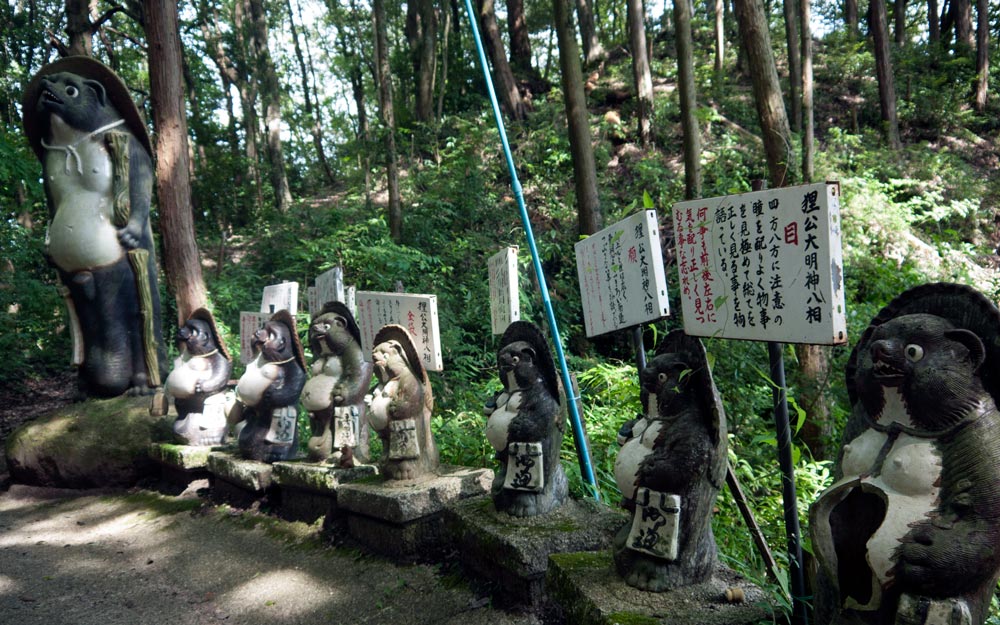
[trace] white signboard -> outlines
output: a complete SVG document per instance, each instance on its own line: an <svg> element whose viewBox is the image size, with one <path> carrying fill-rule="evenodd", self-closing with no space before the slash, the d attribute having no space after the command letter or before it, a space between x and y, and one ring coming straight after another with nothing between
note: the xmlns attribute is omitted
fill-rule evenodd
<svg viewBox="0 0 1000 625"><path fill-rule="evenodd" d="M652 209L635 214L575 244L577 267L587 336L594 336L656 320L670 314L656 214Z"/></svg>
<svg viewBox="0 0 1000 625"><path fill-rule="evenodd" d="M335 267L316 277L315 281L317 304L319 310L328 302L335 301L345 303L344 292L343 269L340 267Z"/></svg>
<svg viewBox="0 0 1000 625"><path fill-rule="evenodd" d="M819 183L678 203L673 206L677 257L685 331L690 335L809 344L843 344L847 342L843 283L839 183Z"/></svg>
<svg viewBox="0 0 1000 625"><path fill-rule="evenodd" d="M357 291L355 286L350 286L345 288L345 299L344 303L353 314L357 317L356 299Z"/></svg>
<svg viewBox="0 0 1000 625"><path fill-rule="evenodd" d="M493 334L502 334L512 322L520 319L520 315L517 259L518 247L507 247L488 259L489 286L490 296L491 326Z"/></svg>
<svg viewBox="0 0 1000 625"><path fill-rule="evenodd" d="M258 329L262 328L272 315L268 313L246 312L244 311L240 313L240 360L244 365L252 361L254 356L252 347L253 335Z"/></svg>
<svg viewBox="0 0 1000 625"><path fill-rule="evenodd" d="M408 330L412 337L425 369L439 371L443 369L440 341L436 295L427 295L361 291L356 293L356 317L362 337L362 345L366 358L370 360L375 335L384 325L393 324L402 326Z"/></svg>
<svg viewBox="0 0 1000 625"><path fill-rule="evenodd" d="M260 312L272 314L283 309L288 311L293 317L297 314L298 298L298 282L284 282L280 284L267 286L263 290L262 302Z"/></svg>

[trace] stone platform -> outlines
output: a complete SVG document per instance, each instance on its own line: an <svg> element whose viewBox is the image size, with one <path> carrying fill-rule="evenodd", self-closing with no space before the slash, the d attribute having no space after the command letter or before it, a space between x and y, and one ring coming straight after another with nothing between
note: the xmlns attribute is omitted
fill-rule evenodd
<svg viewBox="0 0 1000 625"><path fill-rule="evenodd" d="M712 579L704 583L661 593L645 592L627 585L615 571L610 549L599 552L554 554L550 556L546 582L549 596L563 608L567 622L576 625L612 625L626 623L633 625L751 625L762 621L771 622L773 614L766 596L762 590L731 570L720 565ZM743 601L729 602L726 598L726 589L740 589L744 596Z"/></svg>
<svg viewBox="0 0 1000 625"><path fill-rule="evenodd" d="M450 505L445 514L447 526L462 563L467 570L489 582L498 605L539 605L545 597L545 577L550 555L556 553L600 550L609 548L616 531L628 521L626 515L591 500L569 500L557 509L544 515L520 518L496 511L491 497L483 496Z"/></svg>
<svg viewBox="0 0 1000 625"><path fill-rule="evenodd" d="M208 456L213 448L206 446L202 447L167 443L151 443L149 449L149 456L155 461L159 468L161 482L164 490L171 492L175 491L180 492L187 488L192 482L209 478L208 465Z"/></svg>
<svg viewBox="0 0 1000 625"><path fill-rule="evenodd" d="M441 555L448 537L444 528L443 513L447 505L488 492L493 478L493 470L441 465L437 475L416 481L400 480L387 481L380 477L342 485L338 490L338 508L347 513L348 528L351 536L368 549L399 561L433 560Z"/></svg>
<svg viewBox="0 0 1000 625"><path fill-rule="evenodd" d="M269 502L274 499L276 494L272 484L273 467L269 464L240 458L235 451L211 451L208 456L208 470L210 475L211 497L215 504L225 503L238 508L249 508L260 502Z"/></svg>
<svg viewBox="0 0 1000 625"><path fill-rule="evenodd" d="M339 515L337 501L337 492L342 485L377 475L377 468L373 465L361 465L351 468L341 468L331 465L300 462L275 462L273 466L272 480L280 490L280 499L279 516L285 520L312 523L319 519L324 519L324 526L328 527Z"/></svg>

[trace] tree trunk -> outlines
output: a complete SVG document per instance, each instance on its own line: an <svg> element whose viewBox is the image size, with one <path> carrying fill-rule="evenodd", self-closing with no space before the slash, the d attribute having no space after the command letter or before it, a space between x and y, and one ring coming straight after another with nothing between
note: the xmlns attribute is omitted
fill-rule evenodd
<svg viewBox="0 0 1000 625"><path fill-rule="evenodd" d="M803 183L811 182L814 174L814 106L813 97L814 93L811 24L811 0L800 0L802 72L802 112L803 118L802 141L802 165Z"/></svg>
<svg viewBox="0 0 1000 625"><path fill-rule="evenodd" d="M650 145L652 134L651 128L652 124L653 98L651 74L647 52L643 0L628 0L628 16L633 75L636 83L637 95L638 134L640 143L644 147Z"/></svg>
<svg viewBox="0 0 1000 625"><path fill-rule="evenodd" d="M263 5L263 0L245 0L251 17L254 60L260 91L266 103L265 114L265 122L267 130L267 148L270 165L270 177L275 199L275 208L282 213L288 212L292 199L285 169L281 139L281 88L273 61L269 51L267 17Z"/></svg>
<svg viewBox="0 0 1000 625"><path fill-rule="evenodd" d="M844 0L844 14L847 31L851 39L856 40L859 36L859 19L858 4L857 0Z"/></svg>
<svg viewBox="0 0 1000 625"><path fill-rule="evenodd" d="M784 17L786 28L786 39L788 60L789 82L790 119L791 129L795 132L800 132L802 127L801 93L802 89L801 57L799 42L799 24L797 4L798 0L783 0Z"/></svg>
<svg viewBox="0 0 1000 625"><path fill-rule="evenodd" d="M309 73L300 42L295 21L293 8L290 0L286 0L286 7L288 11L290 30L292 35L294 51L299 67L302 86L306 118L306 122L309 126L320 165L327 182L331 187L336 183L327 159L323 145L322 126L318 101L314 107L309 78Z"/></svg>
<svg viewBox="0 0 1000 625"><path fill-rule="evenodd" d="M952 0L952 5L954 12L955 35L956 35L955 48L956 54L967 54L973 49L974 43L971 15L971 0Z"/></svg>
<svg viewBox="0 0 1000 625"><path fill-rule="evenodd" d="M144 0L145 28L149 52L150 94L156 138L156 182L165 275L169 286L176 299L179 325L183 323L192 312L206 303L206 292L194 233L188 161L188 136L182 84L182 56L176 4L154 0Z"/></svg>
<svg viewBox="0 0 1000 625"><path fill-rule="evenodd" d="M449 40L451 28L451 23L452 13L449 11L443 11L445 21L443 29L443 36L441 58L442 58L440 88L438 98L436 117L438 124L442 118L443 114L444 99L447 91L448 77L448 61L450 52L449 45Z"/></svg>
<svg viewBox="0 0 1000 625"><path fill-rule="evenodd" d="M589 66L599 61L605 56L605 52L599 40L595 25L591 0L576 0L580 34L583 48L585 64ZM568 15L567 19L571 19Z"/></svg>
<svg viewBox="0 0 1000 625"><path fill-rule="evenodd" d="M385 143L387 166L387 183L389 199L387 220L392 240L398 243L402 241L402 218L395 134L395 121L389 60L388 42L384 0L372 0L376 50L376 73L381 114L386 136Z"/></svg>
<svg viewBox="0 0 1000 625"><path fill-rule="evenodd" d="M65 0L65 9L67 24L65 31L69 37L68 56L93 56L93 25L91 19L92 4L96 6L96 0Z"/></svg>
<svg viewBox="0 0 1000 625"><path fill-rule="evenodd" d="M976 111L982 114L985 110L988 96L989 60L989 14L988 0L977 0L977 61L976 65L977 75L974 104Z"/></svg>
<svg viewBox="0 0 1000 625"><path fill-rule="evenodd" d="M906 14L907 4L906 0L894 0L893 4L894 20L894 40L896 45L901 48L905 45L906 39Z"/></svg>
<svg viewBox="0 0 1000 625"><path fill-rule="evenodd" d="M931 44L935 44L940 43L941 35L939 9L937 0L927 0L928 14L928 39Z"/></svg>
<svg viewBox="0 0 1000 625"><path fill-rule="evenodd" d="M425 123L433 120L433 97L436 68L436 51L437 17L433 0L412 0L407 3L406 36L410 49L415 85L415 103L414 112L416 120Z"/></svg>
<svg viewBox="0 0 1000 625"><path fill-rule="evenodd" d="M870 0L869 11L869 29L872 34L874 42L876 66L876 73L879 91L882 124L886 140L890 148L896 150L901 148L896 107L896 93L890 55L885 0Z"/></svg>
<svg viewBox="0 0 1000 625"><path fill-rule="evenodd" d="M577 205L579 234L588 235L599 231L602 221L597 184L596 167L591 139L580 57L572 24L569 0L553 0L553 18L558 41L560 64L574 174Z"/></svg>
<svg viewBox="0 0 1000 625"><path fill-rule="evenodd" d="M746 48L747 58L764 146L771 187L775 188L785 186L789 180L789 167L794 158L790 129L783 101L769 35L767 19L760 0L735 0L736 14L742 40Z"/></svg>
<svg viewBox="0 0 1000 625"><path fill-rule="evenodd" d="M674 0L674 11L678 72L678 86L683 134L683 143L685 170L685 199L691 200L701 197L702 190L700 160L701 151L700 130L695 114L696 100L693 59L693 48L690 5L689 0Z"/></svg>
<svg viewBox="0 0 1000 625"><path fill-rule="evenodd" d="M724 66L725 52L725 0L715 0L714 5L714 32L715 50L714 69L717 79L721 78Z"/></svg>
<svg viewBox="0 0 1000 625"><path fill-rule="evenodd" d="M508 26L510 45L510 63L514 71L520 74L532 71L532 62L529 33L524 10L524 0L507 0Z"/></svg>
<svg viewBox="0 0 1000 625"><path fill-rule="evenodd" d="M526 106L522 99L505 53L502 40L495 13L494 0L478 0L479 19L480 27L484 37L484 42L493 70L494 87L500 98L502 106L509 117L514 120L519 120L524 118L526 114Z"/></svg>

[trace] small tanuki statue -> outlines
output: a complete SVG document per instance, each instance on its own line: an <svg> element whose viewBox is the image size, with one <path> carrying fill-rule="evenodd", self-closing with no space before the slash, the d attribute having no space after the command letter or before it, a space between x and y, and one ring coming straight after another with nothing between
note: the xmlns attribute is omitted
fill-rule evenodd
<svg viewBox="0 0 1000 625"><path fill-rule="evenodd" d="M373 361L378 383L369 400L368 420L381 439L383 449L379 464L380 472L389 480L414 480L434 474L439 466L439 456L430 426L433 398L428 377L409 333L403 326L385 325L374 337Z"/></svg>
<svg viewBox="0 0 1000 625"><path fill-rule="evenodd" d="M1000 312L988 299L967 286L940 283L920 286L900 294L874 318L852 352L845 374L852 407L833 483L814 503L809 514L812 545L821 567L814 600L819 623L982 625L1000 574L1000 419L995 402L1000 388Z"/></svg>
<svg viewBox="0 0 1000 625"><path fill-rule="evenodd" d="M309 459L315 462L329 461L335 464L353 464L367 459L366 428L364 420L365 406L364 398L369 389L373 370L372 364L364 361L359 328L350 310L341 302L328 302L312 321L309 331L310 348L314 359L310 367L312 376L306 383L301 396L304 408L310 413L312 436L308 444Z"/></svg>
<svg viewBox="0 0 1000 625"><path fill-rule="evenodd" d="M496 509L518 517L533 516L551 511L564 501L568 493L568 482L559 458L565 423L565 411L560 408L556 372L546 340L534 323L516 320L503 333L497 358L497 365L503 388L486 407L486 437L495 450L500 466L493 483L492 492Z"/></svg>
<svg viewBox="0 0 1000 625"><path fill-rule="evenodd" d="M624 424L619 434L622 445L615 463L615 479L623 495L622 506L632 513L632 522L623 527L613 541L613 558L618 572L629 585L646 591L661 592L708 581L717 567L717 550L711 524L712 512L716 496L725 479L727 463L727 429L724 411L700 340L675 329L665 337L651 362L641 371L641 396L646 415Z"/></svg>
<svg viewBox="0 0 1000 625"><path fill-rule="evenodd" d="M247 459L269 462L291 459L297 451L297 406L306 378L304 354L296 332L294 318L285 310L279 310L254 336L253 343L255 358L247 366L237 385L236 394L245 424L239 434L238 443L241 454Z"/></svg>
<svg viewBox="0 0 1000 625"><path fill-rule="evenodd" d="M89 57L71 56L44 66L27 85L22 105L25 130L30 143L43 166L43 178L50 213L45 250L47 260L57 269L69 315L69 326L73 344L72 363L78 367L80 388L83 396L110 397L122 394L152 394L160 385L166 362L160 322L160 307L154 244L149 219L153 178L150 140L141 116L124 83L109 68Z"/></svg>
<svg viewBox="0 0 1000 625"><path fill-rule="evenodd" d="M174 361L174 366L165 382L166 389L174 399L178 416L173 425L173 431L190 445L203 446L216 445L222 443L227 427L227 400L225 392L232 370L232 359L219 335L214 318L208 310L199 307L177 332L177 342L180 354Z"/></svg>

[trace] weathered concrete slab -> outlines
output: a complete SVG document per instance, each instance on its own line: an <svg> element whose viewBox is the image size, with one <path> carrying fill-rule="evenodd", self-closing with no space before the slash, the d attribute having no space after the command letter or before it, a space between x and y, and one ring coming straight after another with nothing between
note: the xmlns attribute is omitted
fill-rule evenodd
<svg viewBox="0 0 1000 625"><path fill-rule="evenodd" d="M249 508L266 496L272 485L272 465L261 462L243 459L228 451L211 451L208 457L208 469L210 476L212 500L217 503L227 503L235 507Z"/></svg>
<svg viewBox="0 0 1000 625"><path fill-rule="evenodd" d="M400 561L432 560L439 556L447 537L442 514L447 504L487 493L494 476L492 470L442 465L439 475L418 481L388 481L378 478L342 485L338 490L338 507L347 513L347 524L351 537L369 549Z"/></svg>
<svg viewBox="0 0 1000 625"><path fill-rule="evenodd" d="M772 614L768 599L762 590L728 568L720 566L713 578L704 583L661 593L646 592L628 586L615 571L610 550L597 552L554 554L550 556L546 580L547 594L564 609L567 623L578 625L749 625L771 620ZM743 601L731 602L726 599L726 590L739 589L743 595Z"/></svg>
<svg viewBox="0 0 1000 625"><path fill-rule="evenodd" d="M209 478L208 465L208 456L213 448L167 443L152 443L149 447L149 456L158 465L160 472L160 481L156 488L166 493L175 494L182 492L195 482Z"/></svg>
<svg viewBox="0 0 1000 625"><path fill-rule="evenodd" d="M279 515L285 520L311 523L321 518L325 519L324 526L329 526L338 515L337 492L342 485L377 475L377 468L373 465L362 465L346 469L326 464L321 464L298 462L275 462L273 466L272 480L280 490L280 500Z"/></svg>
<svg viewBox="0 0 1000 625"><path fill-rule="evenodd" d="M539 605L545 596L545 576L550 554L608 549L615 533L628 519L622 511L609 508L591 500L580 501L570 500L550 513L532 517L515 517L496 510L491 497L483 496L451 504L445 512L446 523L463 565L467 570L491 583L495 599L502 605Z"/></svg>

